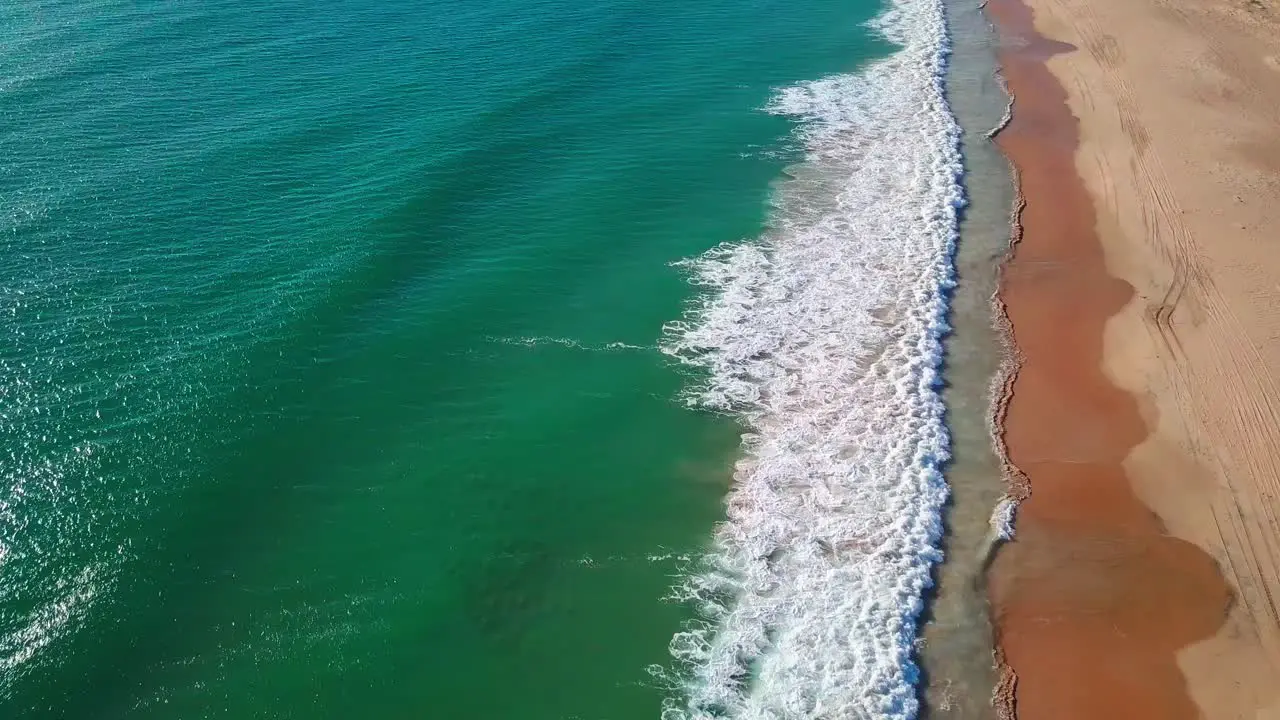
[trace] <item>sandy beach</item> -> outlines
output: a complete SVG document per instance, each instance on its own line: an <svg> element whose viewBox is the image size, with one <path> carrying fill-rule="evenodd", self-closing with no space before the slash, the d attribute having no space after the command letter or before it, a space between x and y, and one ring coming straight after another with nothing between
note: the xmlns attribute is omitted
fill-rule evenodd
<svg viewBox="0 0 1280 720"><path fill-rule="evenodd" d="M999 291L1020 358L1002 427L1015 488L1026 495L1018 516L1016 540L999 552L989 585L997 645L1008 672L999 701L1005 714L1025 718L1280 718L1280 506L1280 228L1280 7L1269 0L1208 0L1176 4L1152 0L1117 3L1092 0L994 0L986 8L1002 34L1001 63L1015 101L1012 123L997 139L1017 172L1024 202Z"/></svg>

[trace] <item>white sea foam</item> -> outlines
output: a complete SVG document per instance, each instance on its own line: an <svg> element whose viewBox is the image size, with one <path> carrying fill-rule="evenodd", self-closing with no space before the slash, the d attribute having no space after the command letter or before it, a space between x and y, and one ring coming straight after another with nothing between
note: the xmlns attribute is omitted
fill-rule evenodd
<svg viewBox="0 0 1280 720"><path fill-rule="evenodd" d="M689 577L678 593L698 605L706 621L675 636L670 649L685 670L682 698L669 700L663 720L749 720L913 718L918 712L914 653L917 625L942 529L940 513L948 491L939 468L949 455L939 378L961 193L958 127L947 106L943 86L947 44L941 0L895 0L873 26L902 49L860 70L782 89L766 109L798 119L807 157L776 190L770 231L758 241L722 246L687 264L695 282L709 291L685 321L669 326L664 351L705 369L709 378L692 399L702 405L740 415L749 428L724 522L701 572Z"/></svg>
<svg viewBox="0 0 1280 720"><path fill-rule="evenodd" d="M1001 541L1009 541L1013 539L1015 532L1014 527L1018 503L1014 498L1006 496L999 501L993 511L990 523L994 537Z"/></svg>

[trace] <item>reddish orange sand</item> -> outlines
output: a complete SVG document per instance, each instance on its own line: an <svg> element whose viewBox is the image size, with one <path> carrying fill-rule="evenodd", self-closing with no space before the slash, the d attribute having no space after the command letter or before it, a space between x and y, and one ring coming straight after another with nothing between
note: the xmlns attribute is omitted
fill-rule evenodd
<svg viewBox="0 0 1280 720"><path fill-rule="evenodd" d="M1102 372L1102 344L1105 321L1124 307L1134 292L1127 283L1108 274L1095 229L1095 210L1073 163L1079 132L1062 87L1043 62L1054 54L1075 49L1034 34L1031 12L1018 0L991 0L987 9L1001 30L1003 72L1016 99L1013 121L997 140L1017 170L1025 206L1020 215L1021 238L1003 272L1000 293L1022 363L1012 384L1003 430L1010 461L1026 476L1030 492L1018 511L1016 540L1001 550L991 570L989 587L998 646L1015 680L1006 689L1004 711L1023 720L1177 719L1198 717L1175 657L1180 648L1216 633L1229 609L1230 593L1211 557L1194 545L1167 535L1158 518L1136 498L1121 463L1148 434L1134 396L1115 387Z"/></svg>

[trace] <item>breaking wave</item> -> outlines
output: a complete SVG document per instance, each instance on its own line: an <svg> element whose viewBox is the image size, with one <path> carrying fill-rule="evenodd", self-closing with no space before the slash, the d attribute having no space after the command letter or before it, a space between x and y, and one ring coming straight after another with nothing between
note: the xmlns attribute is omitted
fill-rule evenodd
<svg viewBox="0 0 1280 720"><path fill-rule="evenodd" d="M896 53L857 71L781 89L766 110L795 118L806 155L775 191L770 229L757 241L721 246L685 264L695 283L709 290L683 321L668 326L663 351L705 371L706 382L690 391L691 402L739 416L748 429L724 521L700 570L686 578L676 595L697 605L703 620L675 636L670 650L681 666L681 693L665 707L664 720L835 718L914 718L918 710L914 654L917 626L933 564L940 560L941 512L948 491L940 469L950 454L939 385L962 190L958 127L946 103L943 80L948 48L941 0L895 0L872 28L900 47Z"/></svg>

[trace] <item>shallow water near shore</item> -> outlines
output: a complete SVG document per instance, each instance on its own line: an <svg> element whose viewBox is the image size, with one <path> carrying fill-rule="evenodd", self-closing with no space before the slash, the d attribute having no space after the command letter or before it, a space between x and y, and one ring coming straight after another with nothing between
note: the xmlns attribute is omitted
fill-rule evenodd
<svg viewBox="0 0 1280 720"><path fill-rule="evenodd" d="M1001 344L992 322L992 301L999 266L1009 246L1013 189L1008 162L987 135L1003 121L1009 98L995 76L998 37L977 3L954 1L948 3L948 22L952 37L952 60L947 78L949 103L962 129L967 203L962 219L956 258L958 281L951 308L952 334L946 339L945 399L954 455L946 473L952 496L946 511L945 561L935 570L936 585L922 634L921 662L925 675L923 718L989 719L995 715L991 700L996 678L992 658L992 635L984 575L992 537L991 514L1007 489L990 433L991 385L1003 360Z"/></svg>

